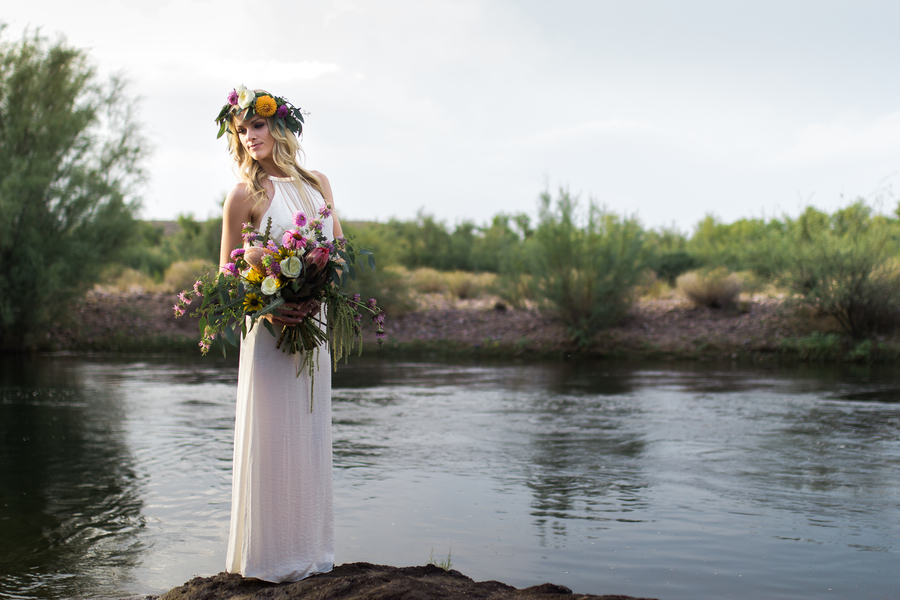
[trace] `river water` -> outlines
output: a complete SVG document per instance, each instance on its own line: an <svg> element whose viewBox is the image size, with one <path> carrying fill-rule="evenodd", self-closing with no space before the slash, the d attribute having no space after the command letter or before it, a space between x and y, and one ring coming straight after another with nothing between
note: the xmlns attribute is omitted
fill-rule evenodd
<svg viewBox="0 0 900 600"><path fill-rule="evenodd" d="M336 549L338 563L360 561L404 566L451 558L454 568L477 580L496 579L520 587L551 581L584 593L680 598L899 598L900 530L900 368L767 368L607 362L405 361L370 357L352 361L335 375L334 412ZM0 598L116 598L159 593L196 575L208 576L223 570L229 513L236 362L213 358L60 356L2 357L0 382Z"/></svg>

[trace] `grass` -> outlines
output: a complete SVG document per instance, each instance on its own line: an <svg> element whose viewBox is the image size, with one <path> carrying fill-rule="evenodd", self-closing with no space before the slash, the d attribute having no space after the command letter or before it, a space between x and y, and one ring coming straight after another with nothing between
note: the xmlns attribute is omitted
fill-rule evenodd
<svg viewBox="0 0 900 600"><path fill-rule="evenodd" d="M433 550L432 546L429 559L427 564L436 566L446 571L450 570L452 566L452 547L451 547L445 560L436 561L434 557Z"/></svg>

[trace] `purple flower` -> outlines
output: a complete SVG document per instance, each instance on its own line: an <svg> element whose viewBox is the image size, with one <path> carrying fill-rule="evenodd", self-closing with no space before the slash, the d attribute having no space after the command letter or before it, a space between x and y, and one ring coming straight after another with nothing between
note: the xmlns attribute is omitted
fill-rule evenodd
<svg viewBox="0 0 900 600"><path fill-rule="evenodd" d="M354 317L354 321L357 323L361 323L362 319L362 315L357 313Z"/></svg>
<svg viewBox="0 0 900 600"><path fill-rule="evenodd" d="M331 216L332 212L331 206L328 204L326 204L320 207L318 212L320 216L324 219L326 219Z"/></svg>
<svg viewBox="0 0 900 600"><path fill-rule="evenodd" d="M343 236L339 236L334 240L336 245L338 249L343 250L347 247L346 246L347 242L345 237Z"/></svg>
<svg viewBox="0 0 900 600"><path fill-rule="evenodd" d="M201 350L204 354L210 350L210 344L207 340L203 340L199 342L199 344Z"/></svg>
<svg viewBox="0 0 900 600"><path fill-rule="evenodd" d="M272 251L274 252L278 252L279 248L277 246L272 240L268 240L267 243L267 248Z"/></svg>
<svg viewBox="0 0 900 600"><path fill-rule="evenodd" d="M273 260L267 267L267 275L274 277L280 274L281 270L281 267L279 263Z"/></svg>
<svg viewBox="0 0 900 600"><path fill-rule="evenodd" d="M322 247L328 249L330 253L334 253L335 251L335 245L330 242L326 241L322 243Z"/></svg>
<svg viewBox="0 0 900 600"><path fill-rule="evenodd" d="M245 253L245 249L241 248L237 248L231 251L230 257L233 261L234 260L241 256Z"/></svg>
<svg viewBox="0 0 900 600"><path fill-rule="evenodd" d="M173 307L175 315L175 317L179 317L184 315L185 313L185 309L181 306L177 304L173 305Z"/></svg>
<svg viewBox="0 0 900 600"><path fill-rule="evenodd" d="M236 277L239 276L238 270L233 262L230 262L223 266L222 269L225 273Z"/></svg>
<svg viewBox="0 0 900 600"><path fill-rule="evenodd" d="M385 337L385 332L381 331L375 331L375 336L379 343L383 342L383 341Z"/></svg>
<svg viewBox="0 0 900 600"><path fill-rule="evenodd" d="M181 303L189 303L190 299L186 296L185 292L180 292L177 297Z"/></svg>
<svg viewBox="0 0 900 600"><path fill-rule="evenodd" d="M373 317L373 323L375 323L379 325L383 325L385 318L385 313L381 312L379 313Z"/></svg>
<svg viewBox="0 0 900 600"><path fill-rule="evenodd" d="M234 88L228 95L227 98L228 105L229 104L233 106L238 104L238 94Z"/></svg>
<svg viewBox="0 0 900 600"><path fill-rule="evenodd" d="M367 303L367 307L371 310L374 310L376 306L376 299L374 298L370 298Z"/></svg>
<svg viewBox="0 0 900 600"><path fill-rule="evenodd" d="M299 228L306 226L307 222L307 218L303 212L295 213L293 218L295 225Z"/></svg>
<svg viewBox="0 0 900 600"><path fill-rule="evenodd" d="M256 240L257 238L257 233L255 232L243 232L242 235L243 241L246 243L250 243Z"/></svg>
<svg viewBox="0 0 900 600"><path fill-rule="evenodd" d="M287 106L287 105L282 104L284 105L279 106L276 111L276 117L283 118L288 114L289 110Z"/></svg>
<svg viewBox="0 0 900 600"><path fill-rule="evenodd" d="M282 240L282 246L293 249L299 249L305 247L307 240L301 234L299 230L291 230L284 233Z"/></svg>
<svg viewBox="0 0 900 600"><path fill-rule="evenodd" d="M361 299L361 298L360 294L357 293L352 296L351 299L354 303L359 303Z"/></svg>
<svg viewBox="0 0 900 600"><path fill-rule="evenodd" d="M310 227L311 227L316 230L316 231L321 232L323 227L322 221L320 219L316 219L310 222Z"/></svg>
<svg viewBox="0 0 900 600"><path fill-rule="evenodd" d="M200 288L202 281L198 280L194 283L193 288L194 292L200 297L202 297L203 296L202 292Z"/></svg>

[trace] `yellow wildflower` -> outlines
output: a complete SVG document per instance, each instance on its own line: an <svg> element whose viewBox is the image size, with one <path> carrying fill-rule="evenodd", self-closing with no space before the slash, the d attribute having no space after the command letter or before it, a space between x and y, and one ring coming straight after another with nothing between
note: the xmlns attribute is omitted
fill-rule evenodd
<svg viewBox="0 0 900 600"><path fill-rule="evenodd" d="M252 284L259 285L263 281L264 275L260 274L256 269L250 268L243 276L246 281Z"/></svg>
<svg viewBox="0 0 900 600"><path fill-rule="evenodd" d="M252 312L260 310L262 308L262 304L260 300L258 295L252 293L248 293L245 298L243 305L245 312Z"/></svg>
<svg viewBox="0 0 900 600"><path fill-rule="evenodd" d="M257 99L255 107L255 112L260 116L266 118L273 116L277 110L277 104L274 98L270 96L261 95Z"/></svg>

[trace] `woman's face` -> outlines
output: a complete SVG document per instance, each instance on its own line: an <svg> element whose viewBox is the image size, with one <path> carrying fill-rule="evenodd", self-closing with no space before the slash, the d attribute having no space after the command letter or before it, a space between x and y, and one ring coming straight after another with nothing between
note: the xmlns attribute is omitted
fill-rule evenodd
<svg viewBox="0 0 900 600"><path fill-rule="evenodd" d="M269 158L273 153L275 141L268 127L267 120L256 115L245 121L238 119L235 126L240 142L246 149L252 158L259 162Z"/></svg>

